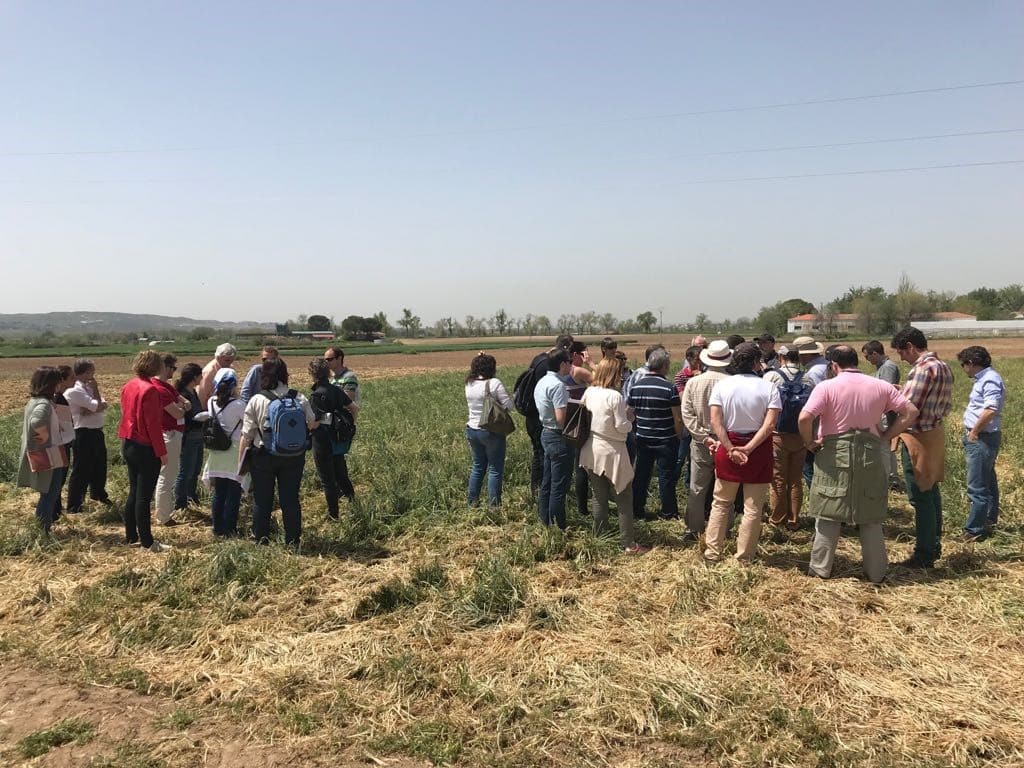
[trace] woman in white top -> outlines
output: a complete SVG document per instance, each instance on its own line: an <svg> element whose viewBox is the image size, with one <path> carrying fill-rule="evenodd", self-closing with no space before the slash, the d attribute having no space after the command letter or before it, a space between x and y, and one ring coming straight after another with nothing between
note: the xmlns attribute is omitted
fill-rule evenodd
<svg viewBox="0 0 1024 768"><path fill-rule="evenodd" d="M65 446L69 462L72 460L75 447L75 433L71 406L63 394L65 390L71 387L75 381L72 367L67 365L59 365L57 368L61 378L53 398L53 407L57 416L59 431L59 437L56 443ZM54 521L60 517L64 511L60 491L58 493L53 514ZM66 469L61 481L61 492L68 476Z"/></svg>
<svg viewBox="0 0 1024 768"><path fill-rule="evenodd" d="M259 542L268 543L275 483L282 513L285 544L298 549L301 535L301 508L299 492L304 468L305 451L301 445L295 453L271 452L272 442L281 436L272 433L274 427L270 421L273 400L283 400L281 407L290 408L297 405L305 416L307 442L304 448L308 449L308 434L319 425L310 404L305 396L288 387L288 369L282 358L262 362L260 377L260 392L254 395L245 407L239 453L240 460L251 448L249 465L252 477L253 493L253 536ZM283 420L279 426L289 426Z"/></svg>
<svg viewBox="0 0 1024 768"><path fill-rule="evenodd" d="M582 394L582 404L591 414L590 436L580 451L580 465L587 471L593 494L593 517L595 534L599 535L607 529L609 510L609 498L614 497L617 505L621 542L626 554L642 554L649 549L637 545L634 539L632 482L634 474L626 446L626 439L632 429L632 414L627 408L620 390L624 363L615 357L603 358L595 367L592 385Z"/></svg>
<svg viewBox="0 0 1024 768"><path fill-rule="evenodd" d="M469 414L465 432L471 452L472 462L468 484L468 504L475 507L479 502L484 477L487 473L489 503L493 506L500 505L506 449L506 436L479 428L485 395L487 391L504 407L510 411L514 410L514 405L501 381L495 377L496 361L494 357L481 352L473 360L466 380L465 391Z"/></svg>
<svg viewBox="0 0 1024 768"><path fill-rule="evenodd" d="M237 526L241 495L249 484L249 475L238 475L238 459L245 405L239 397L239 388L237 374L232 368L221 368L216 374L214 380L214 393L207 404L208 419L217 419L224 432L231 440L231 446L223 450L209 449L202 477L204 484L213 490L212 503L213 534L217 537L237 537L239 533Z"/></svg>

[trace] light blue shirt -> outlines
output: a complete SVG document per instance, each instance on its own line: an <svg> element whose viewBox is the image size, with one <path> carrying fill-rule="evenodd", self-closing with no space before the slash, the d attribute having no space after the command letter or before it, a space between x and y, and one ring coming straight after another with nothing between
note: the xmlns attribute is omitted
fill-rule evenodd
<svg viewBox="0 0 1024 768"><path fill-rule="evenodd" d="M963 422L966 429L970 430L975 426L983 411L987 409L995 411L996 415L988 422L985 431L990 432L1001 431L1001 416L1005 400L1005 392L1004 383L1000 375L991 367L987 367L978 372L974 377L974 382L964 414Z"/></svg>
<svg viewBox="0 0 1024 768"><path fill-rule="evenodd" d="M561 430L555 417L555 410L559 408L566 408L569 400L568 391L561 378L554 372L548 371L535 388L534 396L540 419L544 428L554 430Z"/></svg>
<svg viewBox="0 0 1024 768"><path fill-rule="evenodd" d="M251 367L245 378L241 389L240 398L243 404L247 404L250 399L256 394L261 391L260 384L260 377L262 368L262 364L256 364Z"/></svg>

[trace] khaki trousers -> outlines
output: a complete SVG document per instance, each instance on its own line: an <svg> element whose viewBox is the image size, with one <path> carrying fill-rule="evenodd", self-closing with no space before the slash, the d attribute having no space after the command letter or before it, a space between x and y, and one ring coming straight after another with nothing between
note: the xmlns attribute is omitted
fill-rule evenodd
<svg viewBox="0 0 1024 768"><path fill-rule="evenodd" d="M841 532L841 522L817 518L815 536L812 544L809 574L823 578L829 578L832 572L835 554ZM863 561L863 569L868 579L875 584L882 582L886 574L888 563L882 523L870 523L858 525Z"/></svg>
<svg viewBox="0 0 1024 768"><path fill-rule="evenodd" d="M175 485L179 469L182 445L183 433L176 430L164 431L163 436L167 452L167 464L161 467L155 493L156 520L160 523L165 523L170 520L174 506Z"/></svg>
<svg viewBox="0 0 1024 768"><path fill-rule="evenodd" d="M775 434L773 438L774 464L770 498L771 513L770 522L777 525L798 523L803 499L803 480L802 473L806 451L800 434Z"/></svg>
<svg viewBox="0 0 1024 768"><path fill-rule="evenodd" d="M736 557L739 561L752 559L756 554L762 521L762 509L769 490L769 483L754 484L743 483L744 510L737 537L737 550ZM714 498L707 528L705 554L706 559L716 561L721 559L730 516L740 483L716 479L714 490Z"/></svg>

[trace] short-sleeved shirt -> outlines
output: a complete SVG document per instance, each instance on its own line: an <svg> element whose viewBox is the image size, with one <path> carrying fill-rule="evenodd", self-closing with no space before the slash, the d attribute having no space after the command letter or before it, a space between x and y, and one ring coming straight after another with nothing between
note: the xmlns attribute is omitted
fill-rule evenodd
<svg viewBox="0 0 1024 768"><path fill-rule="evenodd" d="M345 392L352 401L359 405L361 402L361 393L359 388L357 375L351 369L343 368L341 372L331 378L331 383Z"/></svg>
<svg viewBox="0 0 1024 768"><path fill-rule="evenodd" d="M271 400L262 391L255 394L245 406L242 430L242 437L249 439L250 443L256 447L261 447L263 443L261 428L268 420ZM306 416L307 426L314 424L316 420L315 415L307 398L301 393L297 393L296 400ZM279 397L285 396L289 390L288 385L281 383L272 392Z"/></svg>
<svg viewBox="0 0 1024 768"><path fill-rule="evenodd" d="M819 436L823 438L854 430L869 430L879 436L878 426L883 414L889 411L901 411L909 402L892 384L875 377L869 376L857 370L848 369L842 371L834 378L823 381L813 389L803 411L820 418Z"/></svg>
<svg viewBox="0 0 1024 768"><path fill-rule="evenodd" d="M994 410L996 415L986 424L986 432L993 432L1001 430L1001 416L1005 400L1005 390L1004 383L1000 375L990 366L977 373L974 377L974 382L964 414L964 427L969 430L975 426L984 409Z"/></svg>
<svg viewBox="0 0 1024 768"><path fill-rule="evenodd" d="M663 376L656 374L648 374L634 383L627 398L627 404L635 410L636 416L634 424L637 438L648 444L663 445L675 437L675 421L672 408L681 406L680 397L673 384Z"/></svg>
<svg viewBox="0 0 1024 768"><path fill-rule="evenodd" d="M903 395L917 407L920 413L918 420L906 431L914 433L932 430L939 426L942 420L951 410L952 403L953 377L949 366L931 352L924 352L912 367L902 391Z"/></svg>
<svg viewBox="0 0 1024 768"><path fill-rule="evenodd" d="M877 368L875 376L880 379L889 383L895 386L899 386L900 376L899 368L894 361L886 358L881 365Z"/></svg>
<svg viewBox="0 0 1024 768"><path fill-rule="evenodd" d="M753 374L736 374L718 382L711 393L709 405L722 407L724 425L727 431L739 433L753 433L758 431L764 422L768 410L781 410L781 398L777 386Z"/></svg>
<svg viewBox="0 0 1024 768"><path fill-rule="evenodd" d="M554 430L561 430L555 417L555 410L567 407L569 398L567 389L561 378L554 372L548 371L537 384L534 393L534 397L540 420L544 428Z"/></svg>

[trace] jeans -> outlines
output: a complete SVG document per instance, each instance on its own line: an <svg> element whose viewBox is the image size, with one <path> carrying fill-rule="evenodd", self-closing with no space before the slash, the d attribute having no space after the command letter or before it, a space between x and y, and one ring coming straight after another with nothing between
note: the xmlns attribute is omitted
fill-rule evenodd
<svg viewBox="0 0 1024 768"><path fill-rule="evenodd" d="M683 436L679 441L679 447L677 464L676 469L675 485L678 485L679 480L683 480L684 486L688 487L690 482L691 467L690 466L690 449L692 442L692 435L688 430L684 430Z"/></svg>
<svg viewBox="0 0 1024 768"><path fill-rule="evenodd" d="M922 491L917 484L913 471L910 456L905 444L901 443L901 451L908 497L915 511L915 527L916 539L913 556L930 566L941 556L942 516L942 501L938 482L928 491Z"/></svg>
<svg viewBox="0 0 1024 768"><path fill-rule="evenodd" d="M532 445L532 454L530 468L530 482L531 494L536 494L540 488L543 477L543 469L544 451L541 440L543 429L539 416L529 414L525 419L525 426Z"/></svg>
<svg viewBox="0 0 1024 768"><path fill-rule="evenodd" d="M350 500L356 495L348 473L346 457L344 454L334 454L331 445L323 446L314 442L313 453L315 466L324 491L328 514L333 519L337 519L339 515L339 502L342 495Z"/></svg>
<svg viewBox="0 0 1024 768"><path fill-rule="evenodd" d="M58 505L65 475L67 469L62 467L51 471L51 479L47 491L41 492L35 511L37 519L45 531L49 531L54 520L54 514Z"/></svg>
<svg viewBox="0 0 1024 768"><path fill-rule="evenodd" d="M172 513L174 506L174 481L178 475L181 454L183 433L176 430L172 430L163 432L163 438L167 453L167 463L161 467L155 492L155 508L157 522L166 523L171 520Z"/></svg>
<svg viewBox="0 0 1024 768"><path fill-rule="evenodd" d="M573 473L572 468L573 449L565 440L559 431L544 429L541 435L541 440L544 451L543 460L543 474L539 494L538 510L540 522L547 526L554 524L564 530L566 526L565 499Z"/></svg>
<svg viewBox="0 0 1024 768"><path fill-rule="evenodd" d="M260 447L255 452L251 464L253 499L252 522L254 539L262 543L269 542L271 513L272 513L275 482L282 513L285 543L297 548L301 535L301 509L299 493L305 460L305 454L295 457L274 456Z"/></svg>
<svg viewBox="0 0 1024 768"><path fill-rule="evenodd" d="M467 424L465 434L471 451L472 461L468 483L467 499L470 506L478 505L485 473L487 477L489 503L493 506L500 505L507 440L506 436L490 432L484 429L471 428Z"/></svg>
<svg viewBox="0 0 1024 768"><path fill-rule="evenodd" d="M802 476L809 489L812 483L814 472L814 463L815 453L806 450L803 460Z"/></svg>
<svg viewBox="0 0 1024 768"><path fill-rule="evenodd" d="M240 483L229 478L215 477L213 481L212 513L213 527L214 536L228 536L233 537L239 535L237 526L242 489Z"/></svg>
<svg viewBox="0 0 1024 768"><path fill-rule="evenodd" d="M91 498L105 502L108 498L105 486L107 473L107 450L103 428L77 428L75 432L75 448L68 484L67 508L69 512L80 512L87 489Z"/></svg>
<svg viewBox="0 0 1024 768"><path fill-rule="evenodd" d="M633 504L635 517L642 518L645 513L645 504L654 464L657 463L661 506L660 516L667 519L678 518L678 502L676 496L677 465L679 448L679 439L673 436L670 440L659 443L651 443L642 437L637 437L637 455L633 488Z"/></svg>
<svg viewBox="0 0 1024 768"><path fill-rule="evenodd" d="M124 518L127 543L137 543L148 549L153 543L150 507L153 499L161 467L161 462L150 445L128 440L122 440L122 456L126 465L129 483L129 492L124 511Z"/></svg>
<svg viewBox="0 0 1024 768"><path fill-rule="evenodd" d="M967 491L970 502L970 510L965 527L966 532L976 535L984 534L987 526L998 523L999 507L999 489L995 469L995 464L1001 445L1001 431L980 433L976 442L971 442L965 437L963 442L965 452L967 476Z"/></svg>
<svg viewBox="0 0 1024 768"><path fill-rule="evenodd" d="M185 509L190 502L198 503L197 485L203 462L203 439L201 430L194 430L185 433L182 441L180 465L175 484L175 509Z"/></svg>

